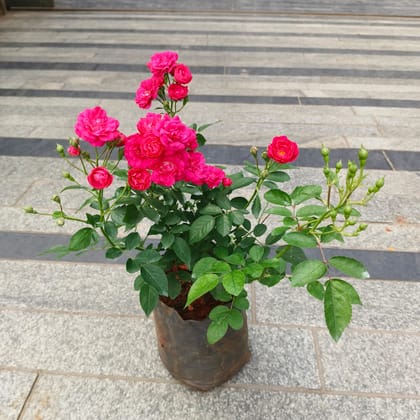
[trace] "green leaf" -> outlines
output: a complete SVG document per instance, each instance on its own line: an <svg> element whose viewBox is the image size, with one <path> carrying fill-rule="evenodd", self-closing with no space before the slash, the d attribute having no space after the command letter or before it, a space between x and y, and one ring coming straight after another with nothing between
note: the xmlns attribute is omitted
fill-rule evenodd
<svg viewBox="0 0 420 420"><path fill-rule="evenodd" d="M324 298L325 292L323 284L318 281L314 281L310 283L308 283L306 287L309 294L322 301Z"/></svg>
<svg viewBox="0 0 420 420"><path fill-rule="evenodd" d="M300 248L313 248L317 247L317 243L316 239L313 235L307 234L303 232L288 232L290 233L286 233L283 237L283 240L289 244Z"/></svg>
<svg viewBox="0 0 420 420"><path fill-rule="evenodd" d="M162 257L156 250L152 249L146 249L144 250L139 252L135 257L135 262L139 265L145 264L152 263L159 261Z"/></svg>
<svg viewBox="0 0 420 420"><path fill-rule="evenodd" d="M191 253L190 248L188 244L183 238L179 237L177 237L174 242L173 247L173 249L178 258L189 267L191 263Z"/></svg>
<svg viewBox="0 0 420 420"><path fill-rule="evenodd" d="M230 189L234 190L240 188L242 188L251 184L255 182L255 179L250 177L243 177L243 176L239 178L230 177L232 180L233 181L231 187L230 185Z"/></svg>
<svg viewBox="0 0 420 420"><path fill-rule="evenodd" d="M245 219L243 212L242 212L239 210L234 210L230 213L231 217L232 223L239 226L243 224Z"/></svg>
<svg viewBox="0 0 420 420"><path fill-rule="evenodd" d="M245 198L241 197L236 197L232 199L231 202L232 207L233 207L237 209L245 209L247 206L248 202Z"/></svg>
<svg viewBox="0 0 420 420"><path fill-rule="evenodd" d="M285 226L281 226L283 227L278 227L273 229L267 236L264 242L268 245L272 245L281 239L284 235L289 229L289 227Z"/></svg>
<svg viewBox="0 0 420 420"><path fill-rule="evenodd" d="M161 244L164 249L168 249L173 243L175 239L175 237L172 233L166 232L164 232L161 237Z"/></svg>
<svg viewBox="0 0 420 420"><path fill-rule="evenodd" d="M290 180L290 177L286 172L282 171L274 171L276 172L272 172L268 175L267 179L277 182L286 182Z"/></svg>
<svg viewBox="0 0 420 420"><path fill-rule="evenodd" d="M149 316L158 303L159 295L159 294L156 289L147 283L145 283L141 286L140 293L140 304L142 308L146 315L147 316Z"/></svg>
<svg viewBox="0 0 420 420"><path fill-rule="evenodd" d="M261 201L258 195L257 193L252 203L251 211L254 217L257 218L259 217L261 210Z"/></svg>
<svg viewBox="0 0 420 420"><path fill-rule="evenodd" d="M230 210L231 206L230 200L229 199L226 195L226 191L220 191L216 196L216 201L217 205L223 209L228 210Z"/></svg>
<svg viewBox="0 0 420 420"><path fill-rule="evenodd" d="M212 271L213 264L218 261L215 258L211 257L204 257L197 261L194 266L192 272L193 277L197 279L198 278L207 273L211 273Z"/></svg>
<svg viewBox="0 0 420 420"><path fill-rule="evenodd" d="M295 188L291 195L291 199L292 199L294 204L296 205L313 198L320 198L321 192L322 194L322 190L321 186L317 185L306 185L304 186L299 186Z"/></svg>
<svg viewBox="0 0 420 420"><path fill-rule="evenodd" d="M215 218L210 215L203 215L196 219L192 224L190 228L189 235L191 244L198 242L205 238L212 230L215 224Z"/></svg>
<svg viewBox="0 0 420 420"><path fill-rule="evenodd" d="M341 279L340 279L335 278L330 280L334 282L334 284L335 288L341 290L341 292L347 296L348 300L351 304L357 304L361 305L362 303L359 296L357 292L351 284Z"/></svg>
<svg viewBox="0 0 420 420"><path fill-rule="evenodd" d="M140 274L139 276L136 277L134 283L134 290L139 291L140 291L141 287L144 283L144 281Z"/></svg>
<svg viewBox="0 0 420 420"><path fill-rule="evenodd" d="M226 291L232 295L237 296L241 293L244 287L245 283L245 275L242 271L234 270L236 271L229 272L223 275L222 279L222 283Z"/></svg>
<svg viewBox="0 0 420 420"><path fill-rule="evenodd" d="M223 237L227 236L230 232L232 227L232 223L230 219L227 214L221 214L223 215L219 215L216 219L216 229L219 234Z"/></svg>
<svg viewBox="0 0 420 420"><path fill-rule="evenodd" d="M224 260L230 264L235 265L240 265L244 264L244 259L242 255L236 254L232 254L223 258Z"/></svg>
<svg viewBox="0 0 420 420"><path fill-rule="evenodd" d="M51 254L55 254L57 258L61 258L70 253L70 251L68 247L64 245L58 245L49 248L40 253L40 255L45 255L51 253Z"/></svg>
<svg viewBox="0 0 420 420"><path fill-rule="evenodd" d="M135 205L131 204L126 207L125 212L123 219L123 224L125 224L129 226L136 226L138 222L142 219L143 215L142 214L137 208Z"/></svg>
<svg viewBox="0 0 420 420"><path fill-rule="evenodd" d="M291 211L288 208L284 207L274 207L266 210L265 213L270 214L278 215L287 217L291 217L293 215Z"/></svg>
<svg viewBox="0 0 420 420"><path fill-rule="evenodd" d="M234 299L234 307L235 307L240 310L245 310L249 309L250 305L248 299L245 297L239 297Z"/></svg>
<svg viewBox="0 0 420 420"><path fill-rule="evenodd" d="M293 270L291 279L291 283L293 287L301 287L311 282L319 279L324 276L327 271L327 267L326 264L319 260L306 260L296 265Z"/></svg>
<svg viewBox="0 0 420 420"><path fill-rule="evenodd" d="M168 297L172 299L175 299L179 294L181 290L181 283L179 279L177 277L176 273L171 272L167 274L168 280Z"/></svg>
<svg viewBox="0 0 420 420"><path fill-rule="evenodd" d="M255 226L253 232L256 237L263 235L267 230L267 226L265 224L261 223Z"/></svg>
<svg viewBox="0 0 420 420"><path fill-rule="evenodd" d="M268 191L264 194L264 198L270 203L284 206L285 205L291 205L291 199L289 195L285 192L281 190L277 189L278 190L270 190Z"/></svg>
<svg viewBox="0 0 420 420"><path fill-rule="evenodd" d="M218 305L211 310L209 314L209 319L213 321L218 321L223 319L227 317L230 311L228 307L224 305Z"/></svg>
<svg viewBox="0 0 420 420"><path fill-rule="evenodd" d="M284 260L292 264L293 266L307 259L306 256L301 248L289 245L281 247L279 247L277 251L277 256L282 258Z"/></svg>
<svg viewBox="0 0 420 420"><path fill-rule="evenodd" d="M318 205L309 205L302 207L296 212L296 216L302 218L304 218L314 216L319 216L323 215L326 211L325 207Z"/></svg>
<svg viewBox="0 0 420 420"><path fill-rule="evenodd" d="M346 291L338 281L334 280L330 280L326 282L326 288L324 298L324 313L327 326L331 336L336 341L338 341L351 319L352 315L352 307Z"/></svg>
<svg viewBox="0 0 420 420"><path fill-rule="evenodd" d="M142 209L143 212L146 217L150 220L156 223L157 222L160 220L160 214L153 208L149 206L143 206Z"/></svg>
<svg viewBox="0 0 420 420"><path fill-rule="evenodd" d="M79 251L87 248L91 245L98 243L98 235L94 229L86 227L88 228L83 228L78 231L71 237L68 249L71 251Z"/></svg>
<svg viewBox="0 0 420 420"><path fill-rule="evenodd" d="M135 248L140 245L141 241L141 239L138 233L136 232L132 232L124 238L124 242L126 246L126 248L130 250Z"/></svg>
<svg viewBox="0 0 420 420"><path fill-rule="evenodd" d="M221 273L226 273L231 271L231 268L229 264L223 261L216 261L212 264L211 271L212 273L223 274Z"/></svg>
<svg viewBox="0 0 420 420"><path fill-rule="evenodd" d="M262 246L258 245L254 245L249 251L249 256L256 262L258 262L263 258L266 251L266 248Z"/></svg>
<svg viewBox="0 0 420 420"><path fill-rule="evenodd" d="M108 236L112 238L116 238L118 234L118 229L116 225L112 222L109 221L104 223L104 229Z"/></svg>
<svg viewBox="0 0 420 420"><path fill-rule="evenodd" d="M217 286L219 280L219 276L215 274L209 273L201 276L193 283L189 291L185 307L189 306L191 303L197 299L213 289Z"/></svg>
<svg viewBox="0 0 420 420"><path fill-rule="evenodd" d="M218 206L210 203L203 208L199 210L199 213L205 215L218 215L222 213L222 209Z"/></svg>
<svg viewBox="0 0 420 420"><path fill-rule="evenodd" d="M251 262L244 267L244 271L247 275L253 279L260 278L262 275L264 271L264 266L260 264L255 262Z"/></svg>
<svg viewBox="0 0 420 420"><path fill-rule="evenodd" d="M242 314L238 309L232 308L227 318L228 323L231 328L235 330L240 330L243 326L244 322Z"/></svg>
<svg viewBox="0 0 420 420"><path fill-rule="evenodd" d="M161 267L153 264L146 264L141 266L141 274L145 282L157 290L161 294L166 294L168 290L168 280L166 274Z"/></svg>
<svg viewBox="0 0 420 420"><path fill-rule="evenodd" d="M209 343L210 344L214 344L224 337L228 329L228 322L225 320L223 320L219 322L212 321L209 326L207 330L207 339Z"/></svg>
<svg viewBox="0 0 420 420"><path fill-rule="evenodd" d="M117 258L122 255L123 251L121 249L114 247L107 249L106 254L105 252L105 257L109 259L113 259Z"/></svg>
<svg viewBox="0 0 420 420"><path fill-rule="evenodd" d="M126 262L126 271L131 274L136 272L140 270L140 266L136 261L131 258L128 258Z"/></svg>
<svg viewBox="0 0 420 420"><path fill-rule="evenodd" d="M337 256L329 259L328 264L345 274L357 278L362 279L366 279L370 277L370 276L365 267L362 263L355 259L349 257L341 256Z"/></svg>

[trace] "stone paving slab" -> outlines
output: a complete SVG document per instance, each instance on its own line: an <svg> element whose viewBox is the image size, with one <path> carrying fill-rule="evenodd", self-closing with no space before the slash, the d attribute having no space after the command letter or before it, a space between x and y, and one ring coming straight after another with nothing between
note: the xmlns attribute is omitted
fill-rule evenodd
<svg viewBox="0 0 420 420"><path fill-rule="evenodd" d="M352 320L350 328L359 331L359 329L370 330L402 332L420 334L420 309L418 303L420 299L420 282L399 282L372 280L348 280L353 285L360 295L362 305L354 305ZM325 323L322 303L310 296L304 288L294 288L284 279L281 283L272 288L267 288L257 284L255 289L256 303L256 319L257 323L301 326L324 327Z"/></svg>
<svg viewBox="0 0 420 420"><path fill-rule="evenodd" d="M29 260L24 261L0 260L0 308L13 308L68 312L90 314L126 315L144 317L138 301L138 293L134 291L133 284L135 276L127 273L123 265L111 264L92 264L60 262L53 263Z"/></svg>
<svg viewBox="0 0 420 420"><path fill-rule="evenodd" d="M419 361L420 335L388 334L382 334L374 332L355 332L351 331L336 345L326 333L320 333L320 347L326 388L376 393L391 393L418 396L420 389L420 365Z"/></svg>
<svg viewBox="0 0 420 420"><path fill-rule="evenodd" d="M417 420L420 414L420 401L398 398L379 398L372 396L351 396L290 392L279 390L267 390L225 387L206 393L195 392L179 385L163 383L131 381L126 380L42 374L38 380L22 419L31 420L40 414L44 420L57 420L100 419L110 418L115 419L136 420L140 418L150 420L183 420L187 418L209 420L216 418L223 420L237 418L247 420L308 419L306 420L327 419L398 419Z"/></svg>
<svg viewBox="0 0 420 420"><path fill-rule="evenodd" d="M31 388L37 376L34 372L25 372L2 370L0 367L0 418L3 420L13 420L17 419L31 390Z"/></svg>

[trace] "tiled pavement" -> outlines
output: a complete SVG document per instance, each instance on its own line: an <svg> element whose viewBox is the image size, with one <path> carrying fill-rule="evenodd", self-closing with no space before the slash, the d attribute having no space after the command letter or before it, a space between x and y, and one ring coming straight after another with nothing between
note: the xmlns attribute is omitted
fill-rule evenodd
<svg viewBox="0 0 420 420"><path fill-rule="evenodd" d="M300 419L420 419L420 271L419 267L420 235L419 177L420 171L420 19L280 15L188 14L102 12L54 12L10 12L0 20L0 154L2 199L0 217L0 419ZM130 101L139 81L146 76L144 64L155 50L177 49L183 61L194 69L191 104L184 118L191 122L224 121L208 130L210 160L233 167L241 162L249 144L264 145L274 134L283 133L298 141L302 149L301 168L294 172L294 180L320 177L318 147L324 143L349 158L362 142L371 152L372 176L385 175L387 186L365 215L370 227L363 238L349 242L346 251L362 257L374 278L354 282L365 304L354 312L352 325L337 345L330 340L323 325L321 307L301 291L280 285L273 289L253 287L250 320L252 360L237 377L224 386L206 394L191 391L173 381L159 362L154 342L153 322L142 317L130 278L120 264L109 264L97 255L80 262L43 260L38 251L63 240L71 231L71 226L57 227L52 222L23 214L21 207L30 204L39 209L52 207L49 198L54 187L59 191L62 162L54 156L55 143L69 137L78 111L99 104L121 120L122 130L130 133L142 112ZM75 208L80 197L69 194L68 205ZM415 1L398 3L415 9Z"/></svg>

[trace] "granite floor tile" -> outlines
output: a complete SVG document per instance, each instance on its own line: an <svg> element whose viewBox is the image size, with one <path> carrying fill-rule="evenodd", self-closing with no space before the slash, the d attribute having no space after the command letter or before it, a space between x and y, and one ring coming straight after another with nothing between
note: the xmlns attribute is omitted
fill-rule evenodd
<svg viewBox="0 0 420 420"><path fill-rule="evenodd" d="M222 420L238 419L249 420L267 420L290 419L315 420L319 419L332 420L338 419L349 420L363 420L396 419L417 420L420 414L420 404L418 400L330 395L321 395L306 393L292 393L285 391L233 388L221 388L205 393L190 390L183 386L175 384L136 382L119 380L41 375L30 401L22 417L25 420L31 420L38 417L47 420L78 420L115 419L136 420L140 418L150 420L183 420L187 418L209 420L216 418Z"/></svg>
<svg viewBox="0 0 420 420"><path fill-rule="evenodd" d="M169 378L169 375L161 363L158 355L153 322L142 318L136 318L47 313L41 313L1 310L0 315L2 327L0 345L0 365L23 368L95 374L118 375L153 378Z"/></svg>
<svg viewBox="0 0 420 420"><path fill-rule="evenodd" d="M350 331L345 333L339 343L335 344L326 332L321 332L319 337L322 361L327 389L333 390L399 394L418 396L420 392L420 361L419 357L420 335L388 334L374 332Z"/></svg>
<svg viewBox="0 0 420 420"><path fill-rule="evenodd" d="M315 352L311 333L306 330L300 329L290 329L262 326L250 328L250 334L251 360L231 382L238 384L254 384L275 385L293 387L318 388L320 387L319 379L316 364Z"/></svg>
<svg viewBox="0 0 420 420"><path fill-rule="evenodd" d="M138 293L133 290L134 275L127 274L123 265L111 264L93 264L57 262L46 262L27 260L22 261L0 260L0 307L71 312L98 313L119 315L144 316L138 301Z"/></svg>
<svg viewBox="0 0 420 420"><path fill-rule="evenodd" d="M0 368L0 418L3 420L14 420L18 418L18 416L22 409L26 399L36 378L36 373L31 373L14 371L2 370Z"/></svg>
<svg viewBox="0 0 420 420"><path fill-rule="evenodd" d="M420 309L417 303L420 299L420 282L399 282L372 280L349 280L358 292L364 305L353 305L353 314L350 328L363 328L369 330L403 331L420 334ZM297 325L302 326L325 327L323 304L308 294L305 288L292 288L286 279L270 289L257 284L256 291L256 322L284 325Z"/></svg>

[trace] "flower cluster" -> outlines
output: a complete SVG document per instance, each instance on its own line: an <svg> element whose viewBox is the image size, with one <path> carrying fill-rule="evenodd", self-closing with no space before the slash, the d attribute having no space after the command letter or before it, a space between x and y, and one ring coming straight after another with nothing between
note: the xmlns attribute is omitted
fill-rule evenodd
<svg viewBox="0 0 420 420"><path fill-rule="evenodd" d="M131 169L128 174L128 183L134 190L144 190L150 187L151 182L168 187L179 181L183 181L198 185L206 184L209 188L214 188L221 184L230 186L230 182L222 169L206 164L203 154L197 151L198 144L195 131L184 124L178 116L173 116L150 113L140 120L137 125L138 132L128 137L125 146L125 157Z"/></svg>
<svg viewBox="0 0 420 420"><path fill-rule="evenodd" d="M188 96L189 90L187 84L191 82L192 76L190 69L184 64L177 62L178 58L178 54L168 50L167 52L157 53L153 55L147 65L153 75L150 78L142 81L136 93L136 102L140 108L149 109L153 101L159 97L162 101L168 104L165 91L165 86L167 89L167 95L171 101L176 101L185 100Z"/></svg>

